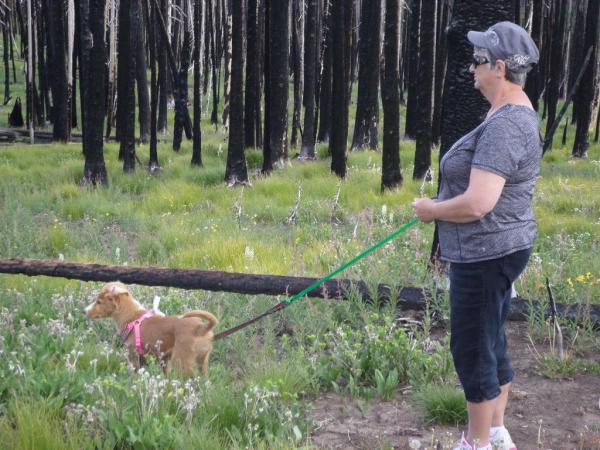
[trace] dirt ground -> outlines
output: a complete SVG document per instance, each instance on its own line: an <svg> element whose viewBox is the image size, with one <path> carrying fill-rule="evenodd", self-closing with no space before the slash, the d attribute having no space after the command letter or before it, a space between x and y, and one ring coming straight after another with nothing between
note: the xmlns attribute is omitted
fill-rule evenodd
<svg viewBox="0 0 600 450"><path fill-rule="evenodd" d="M520 450L569 450L573 449L600 450L600 376L584 374L561 380L547 379L536 372L536 359L527 335L527 324L511 322L507 324L507 334L509 341L509 349L516 374L509 400L505 423ZM400 392L395 399L389 402L349 400L331 393L316 400L312 414L317 427L312 437L313 444L322 449L408 449L412 448L429 449L451 449L460 437L462 429L458 427L439 426L434 428L424 422L412 403L410 394ZM538 352L547 351L545 347L536 345Z"/></svg>

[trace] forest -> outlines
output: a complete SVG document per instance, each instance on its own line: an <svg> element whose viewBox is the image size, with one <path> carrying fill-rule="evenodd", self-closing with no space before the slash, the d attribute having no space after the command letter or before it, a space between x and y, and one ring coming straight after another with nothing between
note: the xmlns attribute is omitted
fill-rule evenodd
<svg viewBox="0 0 600 450"><path fill-rule="evenodd" d="M599 379L600 263L600 141L600 0L0 0L3 99L0 109L0 389L0 447L14 449L148 448L255 449L451 449L466 426L466 404L450 354L449 294L445 268L437 256L437 226L416 223L410 201L417 197L435 197L440 189L439 163L455 142L482 123L491 105L473 84L473 51L466 34L508 20L525 28L539 49L540 60L528 74L524 89L538 115L544 152L533 201L539 233L527 267L517 282L506 330L517 375L505 419L520 449L600 449ZM208 310L219 319L207 377L166 376L155 359L138 372L128 363L112 320L92 321L82 313L107 281L123 280L140 303L174 316L193 310Z"/></svg>
<svg viewBox="0 0 600 450"><path fill-rule="evenodd" d="M30 130L52 128L52 141L68 142L79 119L85 158L84 179L90 183L107 182L102 139L115 138L120 144L119 158L125 171L136 170L136 143L149 143L148 170L158 170L157 139L171 129L172 149L179 152L183 136L194 143L191 164L202 166L202 103L212 123L228 134L226 182L231 184L248 183L244 149L262 148L262 174L267 174L291 158L314 159L316 143L327 142L332 172L343 178L346 173L347 152L366 148L382 151L382 190L403 183L398 154L400 136L416 140L413 179L427 176L433 146L440 146L440 159L455 140L480 122L486 101L470 87L469 63L470 47L464 33L507 19L525 26L542 52L540 61L527 80L526 92L547 123L544 135L548 138L560 124L559 100L567 99L573 106L566 128L576 127L572 156L585 157L589 144L588 130L595 124L595 143L598 139L598 28L596 2L579 0L475 2L463 1L355 1L183 0L71 1L4 1L2 7L4 75L4 105L11 101L11 84L16 83L15 58L25 61L25 123ZM406 106L404 130L400 130L400 105ZM15 111L14 123L20 125L24 114ZM168 109L175 109L174 119L169 124ZM349 112L354 112L354 127L350 129ZM354 86L357 98L351 100Z"/></svg>

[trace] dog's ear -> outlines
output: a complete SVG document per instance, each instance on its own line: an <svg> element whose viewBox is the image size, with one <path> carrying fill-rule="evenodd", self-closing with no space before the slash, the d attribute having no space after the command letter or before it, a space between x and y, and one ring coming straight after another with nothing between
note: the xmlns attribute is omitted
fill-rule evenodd
<svg viewBox="0 0 600 450"><path fill-rule="evenodd" d="M110 289L110 293L114 296L117 296L121 294L126 294L129 292L128 291L124 286L117 284L113 284Z"/></svg>

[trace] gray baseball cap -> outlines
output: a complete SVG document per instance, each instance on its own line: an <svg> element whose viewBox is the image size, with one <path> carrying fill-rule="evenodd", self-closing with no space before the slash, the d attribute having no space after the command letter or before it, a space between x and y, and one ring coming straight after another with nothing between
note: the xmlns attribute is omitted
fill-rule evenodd
<svg viewBox="0 0 600 450"><path fill-rule="evenodd" d="M514 67L527 67L539 61L539 51L535 43L525 29L509 21L504 21L495 24L483 32L477 31L469 31L467 35L468 40L475 46L487 49L493 58L502 60Z"/></svg>

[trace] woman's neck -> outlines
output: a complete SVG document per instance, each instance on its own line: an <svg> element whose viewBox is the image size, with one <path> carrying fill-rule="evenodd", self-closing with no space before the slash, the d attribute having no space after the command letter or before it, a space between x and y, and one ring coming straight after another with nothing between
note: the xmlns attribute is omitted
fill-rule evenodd
<svg viewBox="0 0 600 450"><path fill-rule="evenodd" d="M491 107L487 114L486 119L495 113L499 109L507 104L517 104L531 107L531 103L520 85L508 82L504 82L498 90L488 97Z"/></svg>

